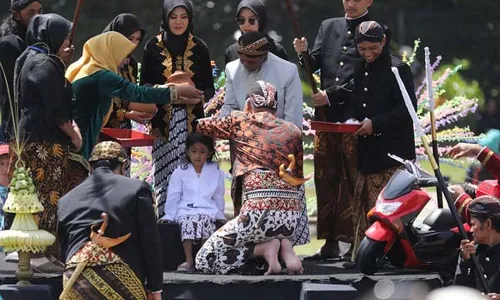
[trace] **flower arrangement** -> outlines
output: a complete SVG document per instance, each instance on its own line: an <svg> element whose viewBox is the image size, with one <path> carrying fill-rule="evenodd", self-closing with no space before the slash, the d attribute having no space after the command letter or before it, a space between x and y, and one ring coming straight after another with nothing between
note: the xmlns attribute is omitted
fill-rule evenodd
<svg viewBox="0 0 500 300"><path fill-rule="evenodd" d="M475 113L479 104L479 98L469 98L465 95L454 95L445 90L445 85L463 68L463 64L459 64L455 66L445 66L441 72L437 71L443 57L437 56L431 66L431 72L433 75L432 86L435 97L433 105L429 104L429 93L424 77L424 79L416 91L417 100L417 114L425 133L430 135L426 138L431 141L431 127L430 108L434 107L434 116L435 120L436 136L438 144L438 151L441 163L464 169L470 165L470 161L454 160L450 158L444 157L447 150L453 145L459 142L476 143L481 137L473 133L468 126L461 126L462 120L471 114ZM403 61L411 65L421 44L420 39L417 39L414 44L413 54L408 58L408 53L403 53ZM427 159L424 149L419 139L416 139L416 152L418 160Z"/></svg>

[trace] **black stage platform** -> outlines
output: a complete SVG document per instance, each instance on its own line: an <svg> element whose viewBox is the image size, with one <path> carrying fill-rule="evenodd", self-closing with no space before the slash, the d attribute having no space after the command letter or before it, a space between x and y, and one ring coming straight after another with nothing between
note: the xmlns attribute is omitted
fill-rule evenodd
<svg viewBox="0 0 500 300"><path fill-rule="evenodd" d="M305 275L291 276L284 273L280 275L262 276L224 275L226 276L195 274L184 274L172 272L164 273L164 286L163 299L220 300L248 300L252 299L265 300L299 300L303 282L349 285L357 289L358 297L342 297L334 299L413 299L423 299L428 291L442 286L442 280L438 274L412 270L390 269L373 276L366 276L355 270L347 270L343 268L341 262L330 261L326 262L304 262ZM16 264L4 262L4 254L0 252L0 284L11 284L16 282L15 275ZM59 295L62 288L61 276L39 273L35 273L32 283L52 285L55 295ZM332 299L328 298L302 298L305 299Z"/></svg>

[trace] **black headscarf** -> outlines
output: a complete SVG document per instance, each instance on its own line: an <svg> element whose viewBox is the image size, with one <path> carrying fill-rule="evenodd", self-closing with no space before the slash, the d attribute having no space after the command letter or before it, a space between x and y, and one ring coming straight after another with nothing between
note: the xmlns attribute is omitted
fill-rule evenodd
<svg viewBox="0 0 500 300"><path fill-rule="evenodd" d="M141 31L141 37L140 42L144 39L145 35L145 31L138 19L135 15L127 13L117 15L108 25L107 25L103 31L103 33L113 31L120 33L128 38L131 34L137 31Z"/></svg>
<svg viewBox="0 0 500 300"><path fill-rule="evenodd" d="M22 10L34 2L38 2L41 3L41 0L11 0L11 5L10 10L12 11L16 11L18 12Z"/></svg>
<svg viewBox="0 0 500 300"><path fill-rule="evenodd" d="M42 62L44 63L49 60L53 60L64 66L62 62L54 56L57 52L70 32L72 25L72 23L59 15L50 13L37 15L31 20L27 30L26 40L28 47L20 56L16 62L14 70L14 78L15 94L20 95L21 85L16 82L21 76L23 68L27 61L40 57L40 53L42 53ZM50 56L45 55L47 51L50 51ZM54 78L54 80L62 80L59 78ZM43 67L41 62L40 67Z"/></svg>
<svg viewBox="0 0 500 300"><path fill-rule="evenodd" d="M259 31L262 32L266 29L268 20L267 19L267 10L264 4L261 0L242 0L239 4L237 8L236 14L236 18L238 17L242 9L245 8L249 9L258 17Z"/></svg>
<svg viewBox="0 0 500 300"><path fill-rule="evenodd" d="M46 44L45 46L39 45L37 46L48 48L51 54L55 54L59 49L68 35L72 27L72 23L59 15L50 13L51 14L45 14L37 15L31 20L27 30L26 41L28 46L40 43Z"/></svg>
<svg viewBox="0 0 500 300"><path fill-rule="evenodd" d="M185 50L188 40L189 34L193 32L193 7L191 1L187 0L164 0L163 5L162 21L163 39L164 44L169 51L173 56L181 55ZM187 29L182 35L177 35L173 34L169 27L169 17L173 10L178 7L184 7L188 13L189 23Z"/></svg>

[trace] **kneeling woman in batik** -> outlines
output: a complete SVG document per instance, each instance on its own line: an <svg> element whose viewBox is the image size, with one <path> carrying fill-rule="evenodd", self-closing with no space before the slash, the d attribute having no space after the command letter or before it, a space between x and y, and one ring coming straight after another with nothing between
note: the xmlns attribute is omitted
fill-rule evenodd
<svg viewBox="0 0 500 300"><path fill-rule="evenodd" d="M282 272L278 257L283 259L290 273L302 273L303 269L300 261L293 250L291 241L301 212L300 194L298 186L304 182L302 178L302 142L300 129L291 123L275 117L276 103L274 86L259 80L252 88L248 96L245 112L234 111L231 115L223 118L211 118L200 120L196 129L204 134L231 140L235 146L235 161L233 167L233 185L237 187L234 196L242 198L243 206L238 216L230 221L211 236L196 256L196 268L204 273L227 274L236 271L245 265L251 257L263 257L270 266L265 274L276 274ZM288 165L289 155L293 155L293 162L287 171L281 166Z"/></svg>

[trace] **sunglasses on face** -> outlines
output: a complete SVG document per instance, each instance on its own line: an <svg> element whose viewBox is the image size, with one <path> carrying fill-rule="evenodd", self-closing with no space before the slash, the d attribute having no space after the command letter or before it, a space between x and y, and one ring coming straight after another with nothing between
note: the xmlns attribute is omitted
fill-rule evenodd
<svg viewBox="0 0 500 300"><path fill-rule="evenodd" d="M249 24L253 26L254 24L255 26L256 21L260 20L257 18L248 18L248 19L241 17L240 17L236 18L236 20L237 24L241 26L242 25L244 25L247 20Z"/></svg>

